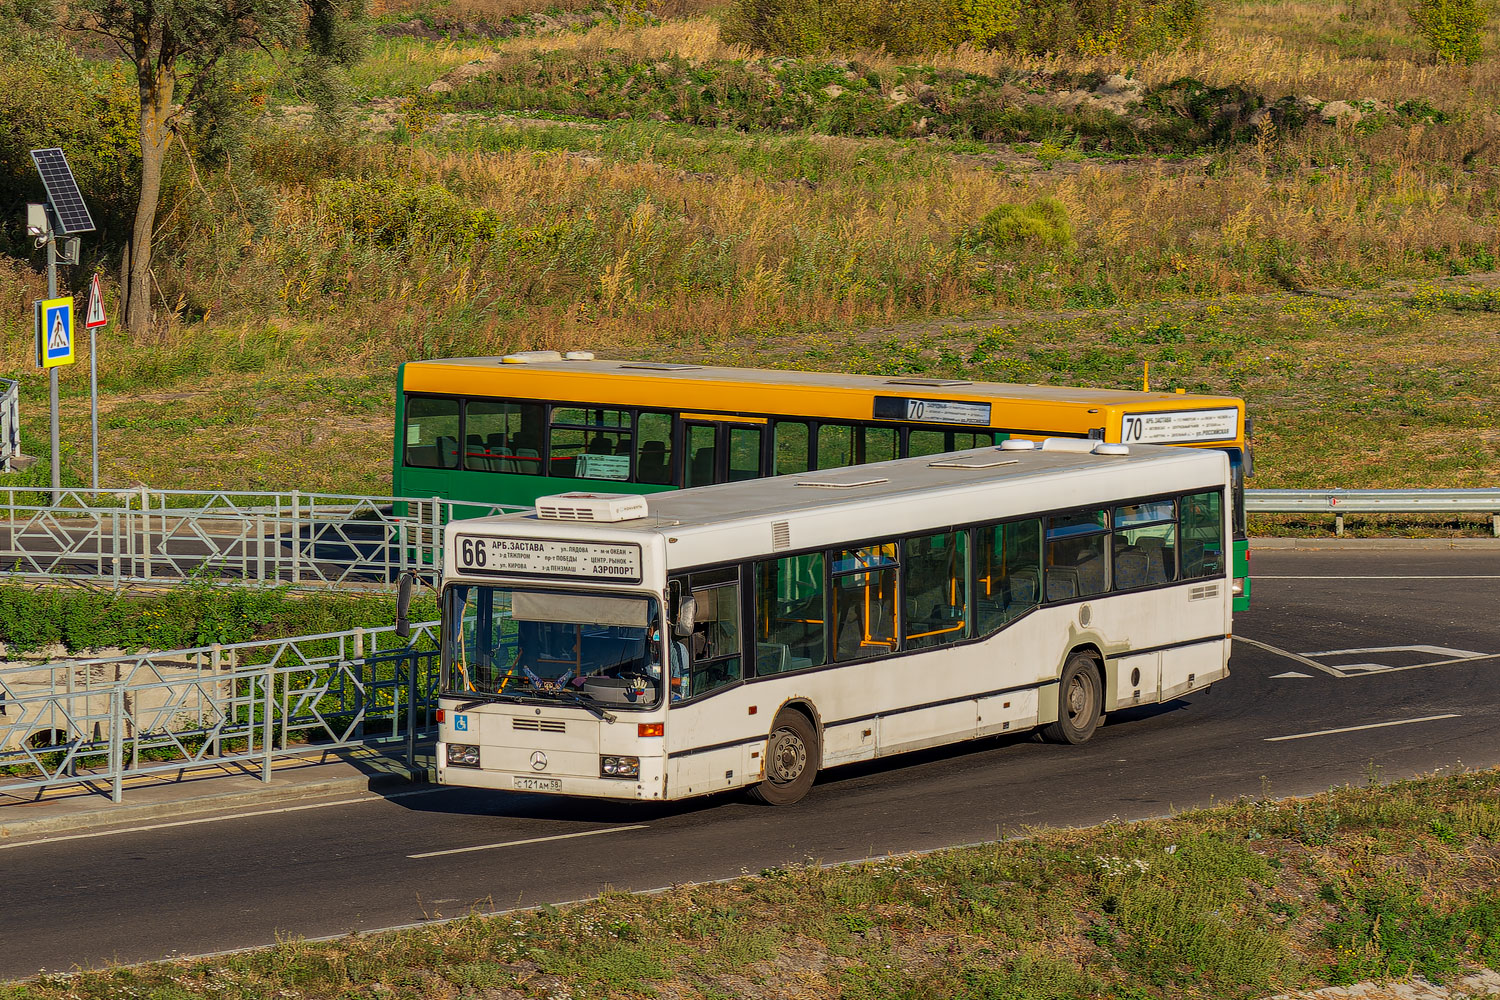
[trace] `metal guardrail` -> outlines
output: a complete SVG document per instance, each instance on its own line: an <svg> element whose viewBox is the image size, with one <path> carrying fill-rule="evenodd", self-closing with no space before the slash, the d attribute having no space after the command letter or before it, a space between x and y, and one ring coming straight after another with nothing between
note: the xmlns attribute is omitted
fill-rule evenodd
<svg viewBox="0 0 1500 1000"><path fill-rule="evenodd" d="M1344 535L1344 515L1352 513L1474 513L1490 515L1495 536L1500 538L1500 489L1402 489L1310 490L1259 489L1246 491L1246 513L1332 513L1335 517L1336 535Z"/></svg>
<svg viewBox="0 0 1500 1000"><path fill-rule="evenodd" d="M323 586L347 584L388 585L407 569L430 576L441 565L442 527L447 521L522 509L514 506L446 500L300 493L202 492L138 489L123 491L64 490L54 500L50 491L0 485L0 565L21 579L71 579L119 585L170 581L205 576L251 585Z"/></svg>
<svg viewBox="0 0 1500 1000"><path fill-rule="evenodd" d="M432 726L437 686L436 622L413 625L412 644L396 640L390 627L127 656L15 666L0 670L0 793L11 795L73 785L108 786L112 802L121 802L127 779L207 765L254 765L268 782L276 760L332 749L404 742L408 767L414 766L416 737Z"/></svg>
<svg viewBox="0 0 1500 1000"><path fill-rule="evenodd" d="M12 471L13 460L21 454L19 439L20 428L19 405L19 383L14 380L0 378L0 410L0 472Z"/></svg>

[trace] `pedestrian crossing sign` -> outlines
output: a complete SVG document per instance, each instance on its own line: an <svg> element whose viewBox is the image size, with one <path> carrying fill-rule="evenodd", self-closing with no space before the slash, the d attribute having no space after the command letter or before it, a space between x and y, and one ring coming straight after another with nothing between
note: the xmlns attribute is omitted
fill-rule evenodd
<svg viewBox="0 0 1500 1000"><path fill-rule="evenodd" d="M45 369L72 364L76 361L72 321L72 296L52 299L35 301L38 366Z"/></svg>

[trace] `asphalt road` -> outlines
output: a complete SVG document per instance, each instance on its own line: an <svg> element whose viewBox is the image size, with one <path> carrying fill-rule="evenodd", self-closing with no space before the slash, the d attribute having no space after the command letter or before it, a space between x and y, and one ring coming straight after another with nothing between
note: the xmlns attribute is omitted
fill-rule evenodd
<svg viewBox="0 0 1500 1000"><path fill-rule="evenodd" d="M452 789L355 800L131 833L0 847L5 889L0 978L274 943L277 936L320 937L484 910L582 898L606 888L636 889L721 878L795 862L832 862L992 839L1030 825L1080 825L1153 816L1243 795L1296 795L1365 780L1371 766L1387 779L1456 766L1500 765L1500 557L1491 552L1260 552L1253 557L1255 610L1237 617L1232 676L1206 693L1163 706L1118 713L1083 747L1058 747L1025 739L989 740L829 772L799 806L777 810L728 796L670 806L617 806Z"/></svg>

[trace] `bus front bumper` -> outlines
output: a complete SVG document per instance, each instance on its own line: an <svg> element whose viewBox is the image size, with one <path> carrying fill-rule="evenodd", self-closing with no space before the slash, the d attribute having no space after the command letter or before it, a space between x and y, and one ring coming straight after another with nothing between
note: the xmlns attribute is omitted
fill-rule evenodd
<svg viewBox="0 0 1500 1000"><path fill-rule="evenodd" d="M447 745L439 742L437 777L438 784L485 788L505 791L646 801L663 800L665 791L665 757L639 757L639 775L632 777L607 777L602 775L602 757L594 774L579 773L581 768L571 767L560 773L552 770L550 763L539 769L513 770L447 765Z"/></svg>

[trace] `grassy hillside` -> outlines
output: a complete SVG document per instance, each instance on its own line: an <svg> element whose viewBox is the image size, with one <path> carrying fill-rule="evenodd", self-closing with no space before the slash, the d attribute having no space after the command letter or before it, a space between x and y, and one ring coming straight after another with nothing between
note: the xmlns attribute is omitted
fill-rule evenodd
<svg viewBox="0 0 1500 1000"><path fill-rule="evenodd" d="M388 489L393 369L401 359L543 347L591 348L604 354L1135 387L1149 361L1153 386L1243 394L1256 417L1259 486L1493 485L1500 470L1500 347L1491 313L1500 306L1500 100L1496 57L1462 69L1433 62L1396 3L1224 2L1205 44L1129 61L1109 56L1035 56L963 49L916 58L854 51L791 60L725 45L716 10L684 1L643 11L576 3L541 10L523 0L422 0L382 12L368 58L352 72L357 114L341 126L316 119L268 61L247 148L225 165L194 172L179 152L162 213L158 270L164 317L154 333L134 341L112 326L101 340L106 480L113 483L380 492ZM0 258L0 369L22 377L27 450L45 452L45 381L30 369L29 301L44 288L33 258ZM65 463L75 482L87 472L87 371L64 374Z"/></svg>

